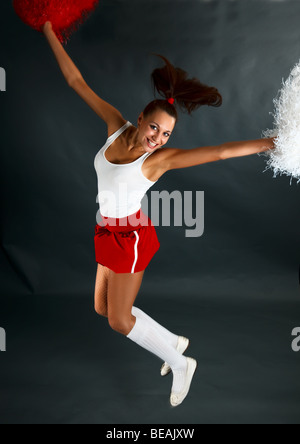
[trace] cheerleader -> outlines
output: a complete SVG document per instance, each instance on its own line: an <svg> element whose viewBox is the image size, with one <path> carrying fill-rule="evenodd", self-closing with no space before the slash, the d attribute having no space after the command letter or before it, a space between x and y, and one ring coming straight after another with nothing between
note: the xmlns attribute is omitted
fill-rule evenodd
<svg viewBox="0 0 300 444"><path fill-rule="evenodd" d="M163 99L157 99L148 104L138 118L136 127L124 117L118 110L103 100L90 88L73 62L67 54L48 21L43 27L43 31L52 49L68 85L86 102L107 125L108 139L96 156L95 164L98 180L98 193L101 218L95 228L95 253L98 266L95 289L95 309L98 314L107 318L111 328L155 355L165 362L160 370L163 377L172 371L173 381L170 399L171 405L175 407L181 404L188 394L197 366L196 360L183 356L189 345L189 339L170 332L134 305L143 279L145 270L160 246L155 229L149 218L141 211L141 201L146 192L168 171L181 168L186 168L230 158L250 155L274 149L274 138L268 138L248 141L224 143L220 145L187 149L168 148L164 147L170 139L178 119L177 107L190 114L199 107L205 105L219 107L222 103L222 97L217 89L206 85L194 78L189 78L186 72L179 68L175 68L165 57L161 56L165 63L164 67L153 70L152 79L155 90L162 95Z"/></svg>

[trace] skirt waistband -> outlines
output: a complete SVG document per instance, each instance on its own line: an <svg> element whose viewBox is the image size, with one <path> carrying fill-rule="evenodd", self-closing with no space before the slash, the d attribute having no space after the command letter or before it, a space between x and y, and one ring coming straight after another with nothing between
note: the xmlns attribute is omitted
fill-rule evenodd
<svg viewBox="0 0 300 444"><path fill-rule="evenodd" d="M142 227L149 226L153 225L149 217L144 214L142 210L140 210L132 215L121 218L114 218L106 217L100 214L101 219L98 223L99 228L102 227L106 229L111 232L128 232L136 230Z"/></svg>

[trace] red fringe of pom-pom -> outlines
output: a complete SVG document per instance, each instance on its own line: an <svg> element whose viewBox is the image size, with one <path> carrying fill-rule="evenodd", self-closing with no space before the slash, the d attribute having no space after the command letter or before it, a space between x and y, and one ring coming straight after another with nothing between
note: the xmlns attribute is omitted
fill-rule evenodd
<svg viewBox="0 0 300 444"><path fill-rule="evenodd" d="M66 43L69 39L72 33L75 32L86 19L91 12L95 10L99 0L13 0L13 4L15 11L22 21L37 31L42 32L43 25L48 21L52 22L52 27L61 43Z"/></svg>

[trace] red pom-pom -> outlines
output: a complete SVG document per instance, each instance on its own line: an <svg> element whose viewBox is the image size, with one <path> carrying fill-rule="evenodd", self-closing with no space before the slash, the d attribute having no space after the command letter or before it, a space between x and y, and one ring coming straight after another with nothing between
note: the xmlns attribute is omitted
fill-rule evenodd
<svg viewBox="0 0 300 444"><path fill-rule="evenodd" d="M52 27L61 43L66 43L72 33L76 31L79 27L86 19L91 12L95 9L99 1L100 0L13 0L13 4L15 11L22 21L37 31L42 32L43 25L48 21L52 22Z"/></svg>

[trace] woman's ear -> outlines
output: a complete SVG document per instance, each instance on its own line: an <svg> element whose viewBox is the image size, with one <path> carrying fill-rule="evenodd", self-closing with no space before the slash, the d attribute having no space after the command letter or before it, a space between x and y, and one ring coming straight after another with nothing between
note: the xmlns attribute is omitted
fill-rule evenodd
<svg viewBox="0 0 300 444"><path fill-rule="evenodd" d="M144 117L143 112L142 112L139 117L138 120L138 126L140 126L142 122Z"/></svg>

